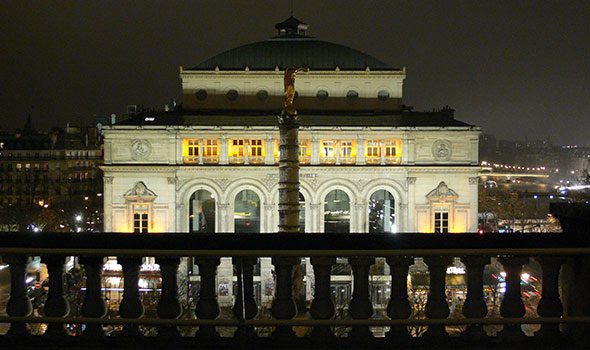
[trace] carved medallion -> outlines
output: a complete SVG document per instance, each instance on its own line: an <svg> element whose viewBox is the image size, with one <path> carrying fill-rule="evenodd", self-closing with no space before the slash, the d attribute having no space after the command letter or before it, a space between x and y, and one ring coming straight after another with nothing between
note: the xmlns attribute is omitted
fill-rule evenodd
<svg viewBox="0 0 590 350"><path fill-rule="evenodd" d="M137 160L142 160L146 159L150 156L152 151L152 147L149 141L145 140L134 140L131 145L131 155L132 159Z"/></svg>
<svg viewBox="0 0 590 350"><path fill-rule="evenodd" d="M452 152L452 145L450 141L446 140L436 140L433 144L432 149L432 153L435 159L438 160L449 160L451 156Z"/></svg>

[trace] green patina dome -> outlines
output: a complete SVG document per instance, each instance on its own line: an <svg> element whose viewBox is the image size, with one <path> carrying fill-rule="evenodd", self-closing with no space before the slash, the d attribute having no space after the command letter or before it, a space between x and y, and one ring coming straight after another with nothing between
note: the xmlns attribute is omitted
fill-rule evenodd
<svg viewBox="0 0 590 350"><path fill-rule="evenodd" d="M342 70L363 70L368 67L372 70L395 70L395 69L374 57L352 48L337 44L319 40L305 35L307 25L293 17L274 26L279 32L278 36L270 39L241 46L231 49L210 58L191 68L193 70L213 70L217 67L221 70L243 70L247 67L252 70L273 70L278 66L280 70L290 66L307 67L313 70L335 70L337 67Z"/></svg>

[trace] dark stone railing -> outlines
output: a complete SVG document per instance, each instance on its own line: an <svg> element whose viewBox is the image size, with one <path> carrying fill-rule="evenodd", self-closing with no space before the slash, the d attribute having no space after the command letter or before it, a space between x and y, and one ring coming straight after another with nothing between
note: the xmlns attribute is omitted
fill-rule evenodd
<svg viewBox="0 0 590 350"><path fill-rule="evenodd" d="M5 316L0 321L11 324L8 333L0 338L0 344L43 345L48 338L57 346L81 346L85 344L111 346L123 344L148 347L173 346L177 348L201 346L232 347L294 347L376 347L437 345L441 347L519 345L538 347L582 343L584 339L575 335L590 322L590 310L579 307L574 316L564 312L560 292L560 268L586 261L590 253L590 241L586 236L566 233L491 235L459 234L448 235L428 234L263 234L259 235L225 234L21 233L0 233L0 253L9 265L12 286ZM271 310L272 319L256 319L258 309L253 291L253 272L257 257L271 257L275 275L275 290ZM179 319L182 310L178 297L177 274L181 257L192 257L199 268L200 290L192 319ZM31 317L32 307L25 288L26 266L28 256L41 256L49 275L49 290L42 317ZM101 276L104 257L115 256L122 267L124 289L118 317L106 318L106 308L101 289ZM144 309L138 287L141 257L154 257L160 266L161 284L156 318L144 318ZM353 294L347 308L348 318L334 320L335 308L330 289L331 271L337 257L347 257L352 271ZM488 312L483 292L483 271L490 258L498 258L506 273L506 291L500 307L501 318L486 318ZM81 307L81 317L69 317L69 306L64 294L64 263L67 256L77 256L86 273L86 290ZM424 319L413 319L407 287L408 270L415 257L422 257L429 270L430 278ZM387 319L374 319L374 309L370 297L370 268L376 257L384 257L390 266L391 292L386 311ZM445 291L445 275L453 257L459 257L466 267L467 295L462 310L464 318L451 319ZM217 297L216 273L221 257L232 257L238 283L232 319L219 319L220 309ZM311 257L315 284L308 317L298 317L293 295L293 267L300 263L300 257ZM542 295L538 307L538 317L526 319L520 284L522 268L532 257L542 266ZM569 297L588 295L588 267L575 277L576 284L566 280L561 286ZM42 338L29 336L29 323L47 323L47 329ZM87 324L81 337L68 336L64 324ZM178 326L199 326L194 340L180 336ZM120 336L105 336L102 325L124 325ZM533 338L524 335L521 324L542 324ZM453 325L467 325L461 336L450 337L445 327ZM482 326L490 324L504 325L498 336L488 336ZM144 337L139 325L158 326L157 337ZM299 326L314 327L307 338L297 337L292 327ZM429 326L420 338L412 337L407 326ZM275 327L269 338L257 337L256 327ZM370 327L390 327L384 338L375 338ZM335 337L334 326L351 327L346 338ZM233 337L220 337L219 327L237 327ZM560 325L569 325L571 331L562 332Z"/></svg>

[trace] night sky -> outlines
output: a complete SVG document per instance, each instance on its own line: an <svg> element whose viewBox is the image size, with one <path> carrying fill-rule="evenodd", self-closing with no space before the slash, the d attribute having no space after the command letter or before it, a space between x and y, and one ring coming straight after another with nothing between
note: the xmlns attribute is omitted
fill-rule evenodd
<svg viewBox="0 0 590 350"><path fill-rule="evenodd" d="M294 0L294 16L311 25L309 34L325 40L349 46L370 54L393 66L407 68L403 102L423 111L450 105L456 109L456 118L482 127L483 131L495 134L498 139L551 138L554 142L590 144L590 3L586 1L341 1L312 1ZM92 122L95 115L122 113L128 104L141 104L151 107L162 106L173 98L180 98L179 66L190 67L213 55L239 45L262 40L275 35L274 24L289 17L290 0L240 1L1 1L0 8L0 130L11 130L22 126L30 109L37 129Z"/></svg>

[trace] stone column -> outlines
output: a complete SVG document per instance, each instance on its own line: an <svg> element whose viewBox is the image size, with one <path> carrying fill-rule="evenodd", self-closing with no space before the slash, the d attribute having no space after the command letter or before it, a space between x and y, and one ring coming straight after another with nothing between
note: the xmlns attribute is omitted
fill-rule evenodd
<svg viewBox="0 0 590 350"><path fill-rule="evenodd" d="M478 210L478 189L479 177L469 177L469 189L470 211L470 217L477 216ZM478 226L477 220L471 220L471 222L467 229L470 232L477 232L478 229L477 224Z"/></svg>
<svg viewBox="0 0 590 350"><path fill-rule="evenodd" d="M366 163L365 148L365 140L363 136L359 135L357 137L357 143L356 164L359 165L365 165Z"/></svg>
<svg viewBox="0 0 590 350"><path fill-rule="evenodd" d="M380 144L380 152L381 156L380 165L385 165L385 141L383 140L381 140L379 144Z"/></svg>
<svg viewBox="0 0 590 350"><path fill-rule="evenodd" d="M371 265L375 263L374 257L351 257L347 260L351 266L353 273L353 293L348 312L352 319L368 319L372 317L373 313L373 308L369 292L369 270ZM357 337L361 338L366 337L374 337L368 326L353 326L348 335L350 337Z"/></svg>
<svg viewBox="0 0 590 350"><path fill-rule="evenodd" d="M350 231L353 232L363 233L367 232L366 227L366 219L368 208L368 204L369 203L365 202L354 203L354 208L356 213L355 218L356 216L356 222L354 226L355 227L354 231Z"/></svg>
<svg viewBox="0 0 590 350"><path fill-rule="evenodd" d="M450 313L445 291L446 284L445 280L447 267L452 263L452 257L432 256L424 257L424 261L428 266L430 277L430 286L425 311L425 315L431 319L444 319L448 317ZM433 337L444 337L448 336L445 329L445 326L437 325L430 325L424 336Z"/></svg>
<svg viewBox="0 0 590 350"><path fill-rule="evenodd" d="M320 152L320 148L319 139L317 135L312 134L311 149L310 164L313 165L319 165L320 163L320 156L319 158Z"/></svg>
<svg viewBox="0 0 590 350"><path fill-rule="evenodd" d="M103 195L104 201L104 228L105 232L113 232L112 221L113 211L112 211L113 189L112 191L113 181L113 176L106 176L106 174L103 178L103 185L104 191Z"/></svg>
<svg viewBox="0 0 590 350"><path fill-rule="evenodd" d="M199 139L198 142L198 150L199 154L198 159L198 164L201 165L203 164L203 150L204 152L203 143L203 139Z"/></svg>
<svg viewBox="0 0 590 350"><path fill-rule="evenodd" d="M249 158L249 139L245 139L244 142L244 164L247 165L250 163Z"/></svg>
<svg viewBox="0 0 590 350"><path fill-rule="evenodd" d="M272 135L267 135L266 137L265 150L265 162L263 162L267 165L273 165L275 164L274 153L274 139Z"/></svg>
<svg viewBox="0 0 590 350"><path fill-rule="evenodd" d="M228 144L229 140L228 140L226 135L221 135L220 140L219 138L220 143L219 152L220 150L219 157L219 164L221 165L225 165L229 164L229 149Z"/></svg>
<svg viewBox="0 0 590 350"><path fill-rule="evenodd" d="M525 309L521 294L521 285L520 287L522 269L523 265L527 264L529 259L526 257L506 257L498 259L502 264L506 273L506 291L500 307L500 313L502 317L511 318L517 318L525 316ZM513 324L509 325L504 325L504 329L497 334L501 339L508 340L517 340L525 336L521 328L521 324Z"/></svg>
<svg viewBox="0 0 590 350"><path fill-rule="evenodd" d="M320 232L320 224L321 220L320 215L320 208L321 204L317 203L310 203L309 206L311 221L309 225L311 226L309 231L307 232L311 232L315 233Z"/></svg>
<svg viewBox="0 0 590 350"><path fill-rule="evenodd" d="M101 277L104 261L104 257L80 257L80 262L84 267L86 275L86 290L81 310L83 317L90 317L101 318L105 316L107 311L104 298L101 289ZM87 336L93 338L103 336L105 335L101 324L87 324L82 336Z"/></svg>
<svg viewBox="0 0 590 350"><path fill-rule="evenodd" d="M336 165L340 165L341 161L340 159L341 157L341 140L335 140L334 147L335 159L335 163Z"/></svg>
<svg viewBox="0 0 590 350"><path fill-rule="evenodd" d="M6 307L6 312L8 316L15 317L23 317L30 316L32 312L32 304L26 293L26 285L25 280L26 276L27 256L5 256L5 261L9 264L11 289L10 290L10 295ZM12 322L7 335L19 337L29 335L28 327L26 323L20 323Z"/></svg>
<svg viewBox="0 0 590 350"><path fill-rule="evenodd" d="M407 281L409 266L414 263L414 257L398 256L393 256L385 258L390 267L391 279L391 295L387 307L387 315L392 319L408 319L412 314L412 309L408 300ZM386 333L386 337L393 339L397 341L409 340L411 336L406 326L392 326L389 332Z"/></svg>
<svg viewBox="0 0 590 350"><path fill-rule="evenodd" d="M490 263L489 257L481 256L467 256L460 258L466 267L467 281L467 294L462 311L464 316L468 318L483 318L487 315L488 311L483 292L483 273L485 265ZM482 325L469 325L462 334L462 336L473 339L481 339L487 337Z"/></svg>
<svg viewBox="0 0 590 350"><path fill-rule="evenodd" d="M231 227L233 227L233 223L232 222L228 222L229 218L229 214L228 212L230 207L229 203L223 203L217 202L218 220L219 220L216 226L218 232L231 232Z"/></svg>
<svg viewBox="0 0 590 350"><path fill-rule="evenodd" d="M407 231L412 232L417 232L415 213L416 197L415 193L416 191L415 189L416 177L407 177L408 198L407 213L407 218L406 227Z"/></svg>
<svg viewBox="0 0 590 350"><path fill-rule="evenodd" d="M311 262L314 268L314 296L310 308L310 314L314 319L323 320L331 319L335 313L335 309L331 293L331 269L337 259L333 257L312 257ZM315 326L310 335L315 338L322 339L330 339L335 337L329 326Z"/></svg>

